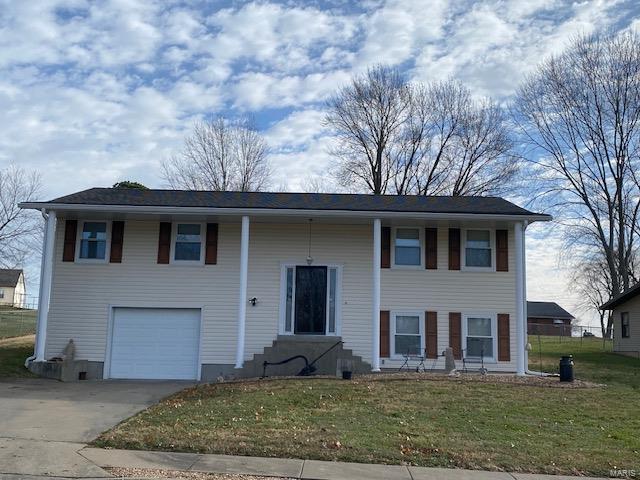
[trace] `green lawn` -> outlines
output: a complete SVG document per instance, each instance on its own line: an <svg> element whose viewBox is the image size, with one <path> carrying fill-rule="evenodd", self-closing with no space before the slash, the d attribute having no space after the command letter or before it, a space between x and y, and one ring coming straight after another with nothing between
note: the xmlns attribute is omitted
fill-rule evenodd
<svg viewBox="0 0 640 480"><path fill-rule="evenodd" d="M20 309L4 306L0 306L0 339L5 338L17 337L27 335L34 334L36 325L37 311L29 309Z"/></svg>
<svg viewBox="0 0 640 480"><path fill-rule="evenodd" d="M612 467L640 470L640 401L638 377L639 360L602 352L594 342L587 342L578 349L572 345L578 378L609 383L605 388L564 388L498 383L489 378L463 381L443 378L417 379L359 379L349 382L331 379L301 379L204 385L186 390L122 423L96 440L95 445L122 448L270 456L394 464L409 463L417 465L568 474L607 475ZM559 353L566 350L550 341L545 343L545 364L554 369Z"/></svg>
<svg viewBox="0 0 640 480"><path fill-rule="evenodd" d="M33 354L34 340L33 336L23 337L13 338L0 340L0 379L4 378L33 377L34 375L24 367L24 360Z"/></svg>

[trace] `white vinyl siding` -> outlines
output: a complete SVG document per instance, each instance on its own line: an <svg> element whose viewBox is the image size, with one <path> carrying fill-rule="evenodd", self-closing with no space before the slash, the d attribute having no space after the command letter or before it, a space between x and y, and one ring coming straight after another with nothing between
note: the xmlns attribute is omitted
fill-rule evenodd
<svg viewBox="0 0 640 480"><path fill-rule="evenodd" d="M509 233L508 272L480 271L456 271L448 270L448 227L439 227L437 234L437 270L381 269L381 310L397 311L437 311L437 320L438 350L441 351L449 345L449 312L460 312L462 316L479 312L505 313L510 315L510 337L511 361L492 364L490 370L515 372L517 353L516 335L515 250L513 227ZM393 368L402 365L393 359L383 359L382 368ZM444 359L439 357L434 364L436 368L444 368Z"/></svg>
<svg viewBox="0 0 640 480"><path fill-rule="evenodd" d="M615 308L613 312L614 332L613 349L615 352L628 353L634 355L640 356L640 296L633 298L621 305ZM629 337L622 337L622 313L628 313L629 323Z"/></svg>
<svg viewBox="0 0 640 480"><path fill-rule="evenodd" d="M159 222L132 220L126 223L122 264L61 262L65 219L59 219L57 228L53 282L46 351L48 357L59 355L71 337L75 340L78 358L104 362L109 310L111 306L202 309L202 339L201 362L207 364L234 364L235 356L238 306L240 223L219 222L218 265L157 264ZM438 311L438 349L448 346L448 312L453 311L467 313L490 311L509 314L515 319L515 274L513 234L509 235L509 273L448 271L447 226L438 228L438 270L412 269L381 269L381 309L393 311ZM278 336L281 308L281 276L283 264L306 265L309 243L308 225L259 223L253 218L250 225L249 266L247 298L257 297L257 305L247 305L245 360L262 351ZM315 265L341 265L340 333L346 347L367 361L371 361L372 225L318 224L312 231L311 247ZM495 367L507 371L515 371L515 320L511 323L511 340L512 362L501 362ZM393 360L385 359L384 369L395 365ZM444 360L438 359L436 368L442 368Z"/></svg>

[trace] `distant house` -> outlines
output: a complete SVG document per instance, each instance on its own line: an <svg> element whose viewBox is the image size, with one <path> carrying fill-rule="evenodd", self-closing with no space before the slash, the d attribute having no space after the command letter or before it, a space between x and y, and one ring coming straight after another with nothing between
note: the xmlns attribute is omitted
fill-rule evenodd
<svg viewBox="0 0 640 480"><path fill-rule="evenodd" d="M0 269L0 305L10 305L22 308L25 306L26 298L26 290L23 270L19 269Z"/></svg>
<svg viewBox="0 0 640 480"><path fill-rule="evenodd" d="M613 351L616 352L634 356L640 356L640 283L628 289L601 306L601 310L612 310L613 320Z"/></svg>
<svg viewBox="0 0 640 480"><path fill-rule="evenodd" d="M572 329L571 324L575 317L554 302L549 302L527 301L527 311L528 334L533 335L571 336Z"/></svg>

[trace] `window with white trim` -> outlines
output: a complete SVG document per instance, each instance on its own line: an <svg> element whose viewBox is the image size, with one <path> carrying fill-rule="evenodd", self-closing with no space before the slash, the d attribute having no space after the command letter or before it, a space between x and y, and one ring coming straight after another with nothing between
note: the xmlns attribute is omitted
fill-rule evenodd
<svg viewBox="0 0 640 480"><path fill-rule="evenodd" d="M421 266L422 262L421 241L421 229L417 228L409 228L400 227L395 228L394 245L394 266Z"/></svg>
<svg viewBox="0 0 640 480"><path fill-rule="evenodd" d="M4 289L1 289L0 287L0 299L4 299L5 295Z"/></svg>
<svg viewBox="0 0 640 480"><path fill-rule="evenodd" d="M419 355L423 352L424 338L424 318L422 313L400 312L394 312L392 315L392 356L415 355Z"/></svg>
<svg viewBox="0 0 640 480"><path fill-rule="evenodd" d="M104 260L106 257L107 235L107 222L83 221L80 237L80 245L78 257L80 259L93 260Z"/></svg>
<svg viewBox="0 0 640 480"><path fill-rule="evenodd" d="M203 234L202 236L202 224L179 223L176 226L176 232L174 241L173 256L173 260L179 262L184 261L189 262L200 262L202 259L202 254L203 250L202 246Z"/></svg>
<svg viewBox="0 0 640 480"><path fill-rule="evenodd" d="M465 318L465 357L469 359L478 360L493 361L495 357L496 339L496 325L495 316L489 315L467 315Z"/></svg>
<svg viewBox="0 0 640 480"><path fill-rule="evenodd" d="M493 264L492 239L492 235L491 230L474 230L465 230L465 250L464 248L465 267L476 268L492 268Z"/></svg>

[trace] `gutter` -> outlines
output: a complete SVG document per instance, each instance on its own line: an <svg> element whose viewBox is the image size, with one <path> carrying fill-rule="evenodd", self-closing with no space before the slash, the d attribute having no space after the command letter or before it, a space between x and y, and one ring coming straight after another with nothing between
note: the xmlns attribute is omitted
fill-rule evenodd
<svg viewBox="0 0 640 480"><path fill-rule="evenodd" d="M390 217L398 218L434 220L440 219L477 220L496 220L521 221L525 220L529 222L542 221L552 221L552 216L544 214L519 215L515 214L493 214L449 213L389 211L337 210L262 208L185 207L167 206L102 205L51 203L33 203L26 202L18 204L21 209L39 209L46 208L52 210L65 211L128 213L141 213L161 215L192 215L196 214L205 215L236 216L287 216L308 218L309 216L339 218L351 218L355 217L371 219Z"/></svg>

